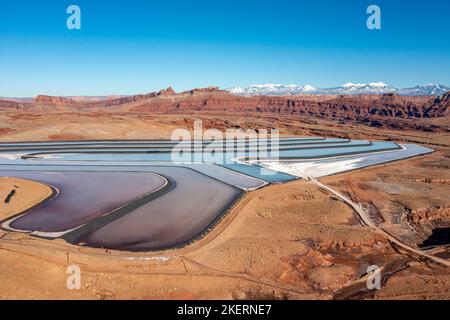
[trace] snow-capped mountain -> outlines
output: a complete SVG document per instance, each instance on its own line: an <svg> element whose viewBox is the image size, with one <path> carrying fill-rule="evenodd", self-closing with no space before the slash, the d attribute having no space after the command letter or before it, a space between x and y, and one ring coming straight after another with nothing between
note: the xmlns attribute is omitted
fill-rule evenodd
<svg viewBox="0 0 450 320"><path fill-rule="evenodd" d="M340 94L338 95L344 94L348 95L357 94L380 94L397 92L397 89L390 86L382 82L377 82L365 84L357 83L357 84L349 82L341 86L330 88L326 88L317 90L317 93L326 94Z"/></svg>
<svg viewBox="0 0 450 320"><path fill-rule="evenodd" d="M237 95L270 95L277 96L286 95L309 94L340 95L378 94L394 93L402 95L410 95L417 96L421 95L428 96L439 96L450 90L450 88L443 85L431 84L421 85L411 88L398 89L381 82L376 82L364 84L360 83L353 83L349 82L341 86L326 88L315 88L309 85L297 85L293 84L289 85L277 84L262 84L252 85L245 87L234 87L227 90L230 92Z"/></svg>
<svg viewBox="0 0 450 320"><path fill-rule="evenodd" d="M234 87L227 90L233 94L240 95L294 95L298 94L311 93L316 91L316 89L309 85L304 85L306 86L291 84L292 85L274 84L258 84L245 87Z"/></svg>
<svg viewBox="0 0 450 320"><path fill-rule="evenodd" d="M307 94L379 94L395 92L398 90L381 82L376 83L362 84L347 83L341 86L337 87L317 89L310 85L297 85L293 84L289 85L277 84L262 84L252 85L245 87L234 87L227 90L236 95L284 95Z"/></svg>
<svg viewBox="0 0 450 320"><path fill-rule="evenodd" d="M442 95L447 92L450 91L450 88L443 85L435 84L428 84L424 85L420 85L410 88L406 88L399 90L400 95L421 96L438 96Z"/></svg>

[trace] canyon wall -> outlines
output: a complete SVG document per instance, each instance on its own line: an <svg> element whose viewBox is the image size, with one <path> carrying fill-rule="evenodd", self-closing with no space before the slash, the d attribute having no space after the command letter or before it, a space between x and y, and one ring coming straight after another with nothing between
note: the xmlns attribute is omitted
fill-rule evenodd
<svg viewBox="0 0 450 320"><path fill-rule="evenodd" d="M130 113L165 113L206 112L252 114L272 114L289 115L293 117L312 117L345 122L355 122L377 127L387 127L397 129L413 129L431 131L448 131L448 121L433 121L437 119L449 117L450 92L440 97L418 97L400 96L392 94L376 95L344 96L323 95L279 96L237 96L214 87L201 89L195 89L179 93L170 88L158 92L108 99L108 98L91 101L73 98L53 97L40 95L30 102L21 102L9 100L0 100L0 110L6 111L23 110L41 112L45 106L45 112L58 111L80 111L84 112L95 111Z"/></svg>

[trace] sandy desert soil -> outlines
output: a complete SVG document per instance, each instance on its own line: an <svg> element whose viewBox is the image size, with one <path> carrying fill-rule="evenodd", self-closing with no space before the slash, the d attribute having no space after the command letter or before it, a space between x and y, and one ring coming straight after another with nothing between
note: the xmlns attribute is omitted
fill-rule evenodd
<svg viewBox="0 0 450 320"><path fill-rule="evenodd" d="M325 184L331 186L349 196L355 201L368 208L373 220L377 221L378 226L389 233L412 247L419 247L432 233L433 229L450 227L450 199L448 195L450 191L449 149L443 148L430 155L386 165L378 166L322 179ZM450 272L447 268L421 261L409 262L409 267L401 270L386 283L384 287L373 295L374 298L387 299L450 299ZM439 247L426 251L448 259L448 247Z"/></svg>
<svg viewBox="0 0 450 320"><path fill-rule="evenodd" d="M408 298L450 299L450 270L428 261L422 261L395 247L382 235L363 225L351 208L307 181L295 181L287 184L270 186L248 194L219 225L201 240L184 249L144 254L137 254L72 246L61 240L52 241L34 238L23 234L0 231L0 298L151 299L198 299L205 298L246 299L361 299L385 299ZM203 118L205 127L271 128L276 125L283 135L313 135L394 140L421 143L438 150L432 155L325 178L321 181L352 196L354 200L373 207L373 216L382 227L411 245L417 246L427 235L438 220L440 225L448 223L449 191L449 140L446 134L410 131L382 130L354 125L344 125L317 119L294 120L287 116L262 115L257 117L230 114L198 113L159 115L146 114L132 115L100 113L25 114L1 113L1 139L5 141L87 139L132 139L169 138L173 128L182 127L192 129L193 119ZM366 286L366 271L369 264L383 267L383 285L380 291L367 291ZM81 290L66 289L67 265L78 264L82 271Z"/></svg>
<svg viewBox="0 0 450 320"><path fill-rule="evenodd" d="M449 195L450 185L450 152L446 150L440 150L431 155L383 166L383 171L379 167L353 172L348 174L325 178L323 182L349 195L353 200L366 206L372 213L372 218L377 221L379 226L400 238L403 242L413 246L419 246L431 233L434 228L450 226L450 199Z"/></svg>
<svg viewBox="0 0 450 320"><path fill-rule="evenodd" d="M119 139L170 139L174 129L182 128L192 131L196 120L202 120L203 129L215 128L221 130L230 129L278 129L281 136L314 136L341 137L380 140L392 139L398 142L420 143L426 145L440 147L450 147L449 134L444 132L408 131L373 128L368 126L348 123L344 124L329 120L307 117L293 117L288 115L264 113L258 114L215 112L190 112L169 114L153 113L93 112L50 112L40 113L19 111L0 112L0 139L5 142L24 141L86 140Z"/></svg>
<svg viewBox="0 0 450 320"><path fill-rule="evenodd" d="M48 198L53 194L53 190L51 187L44 184L29 180L16 178L0 177L0 199L1 203L0 208L0 220L6 219L22 212L40 203Z"/></svg>

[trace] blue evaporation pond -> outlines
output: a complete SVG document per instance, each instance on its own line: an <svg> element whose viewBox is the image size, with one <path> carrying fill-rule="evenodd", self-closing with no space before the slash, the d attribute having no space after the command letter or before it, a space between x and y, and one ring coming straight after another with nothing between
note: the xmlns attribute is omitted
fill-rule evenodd
<svg viewBox="0 0 450 320"><path fill-rule="evenodd" d="M133 162L208 162L215 163L229 169L269 182L284 182L296 179L294 176L253 165L248 165L236 162L234 158L245 158L250 157L271 158L278 156L269 152L266 154L257 152L252 150L245 152L240 151L227 153L219 152L215 153L212 157L206 157L199 153L192 153L188 152L184 153L182 158L173 158L171 152L153 153L133 153L128 150L124 149L122 153L110 153L106 150L102 153L77 153L59 154L51 155L55 158L45 159L46 163L54 161L56 165L59 161L85 161L95 165L96 161L108 162L108 165L129 165ZM395 142L388 141L370 142L366 140L327 139L314 142L314 141L303 144L301 143L295 146L296 150L284 150L282 145L278 155L280 159L292 159L325 158L357 154L394 150L401 149ZM300 139L287 139L283 142L290 141L295 141Z"/></svg>
<svg viewBox="0 0 450 320"><path fill-rule="evenodd" d="M264 153L259 153L255 151L245 152L239 150L235 152L225 153L220 152L216 153L211 156L188 152L173 158L171 153L102 153L58 154L54 155L55 159L69 161L98 161L121 162L150 162L154 161L159 162L169 162L173 161L178 162L214 162L220 164L233 164L232 158L252 157L271 158L277 155L270 152ZM371 143L365 140L353 140L347 143L331 143L325 146L316 144L305 146L299 146L298 149L290 150L279 150L279 158L295 158L299 159L332 157L336 156L371 152L400 149L400 148L395 142L387 141L375 142Z"/></svg>
<svg viewBox="0 0 450 320"><path fill-rule="evenodd" d="M38 142L28 142L6 143L0 143L0 149L12 149L15 147L29 147L30 149L34 147L38 150L42 148L51 147L77 147L110 146L170 146L179 143L183 141L161 140L127 140L123 141L119 140L115 141L111 140L112 141L60 141ZM282 144L315 142L328 141L344 141L347 139L335 138L311 137L303 137L299 138L279 138L279 143ZM246 144L258 144L258 142L271 141L271 139L229 139L239 145ZM225 140L220 140L214 141L204 140L203 144L216 143L223 143ZM191 141L187 141L186 143L191 143Z"/></svg>
<svg viewBox="0 0 450 320"><path fill-rule="evenodd" d="M284 173L268 169L256 165L236 164L226 164L220 165L231 170L233 170L247 175L253 177L272 183L280 183L292 181L298 179L297 177Z"/></svg>
<svg viewBox="0 0 450 320"><path fill-rule="evenodd" d="M77 153L65 152L59 153L55 153L51 156L59 160L72 161L132 161L145 161L143 162L155 161L159 162L172 160L170 149L159 152L145 153L145 150L121 149L119 148L113 151L97 149L94 150L84 149L77 150ZM297 143L291 145L287 140L283 140L284 144L280 144L280 152L286 152L282 149L309 149L320 148L325 149L330 148L358 146L370 146L370 142L366 140L354 140L348 141L344 139L328 139L319 142ZM255 156L258 154L257 148L249 149L237 149L233 152L224 153L218 151L215 156L218 159L225 159L220 162L236 157ZM197 156L190 152L185 152L183 158L187 161L199 161ZM31 153L41 154L37 151L32 151ZM212 146L210 150L215 149ZM265 153L259 153L261 156ZM271 155L269 150L268 156Z"/></svg>
<svg viewBox="0 0 450 320"><path fill-rule="evenodd" d="M369 145L365 146L342 146L332 147L324 149L314 149L296 150L292 150L280 151L280 158L291 158L295 159L316 158L322 158L364 153L386 151L392 150L396 150L402 148L394 142L388 141L381 141L379 142L373 142Z"/></svg>

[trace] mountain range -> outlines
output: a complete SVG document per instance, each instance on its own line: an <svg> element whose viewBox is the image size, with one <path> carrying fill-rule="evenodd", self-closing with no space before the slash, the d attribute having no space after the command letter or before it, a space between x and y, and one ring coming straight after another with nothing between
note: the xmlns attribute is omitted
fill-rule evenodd
<svg viewBox="0 0 450 320"><path fill-rule="evenodd" d="M272 96L285 95L311 94L322 95L349 95L372 94L379 94L394 93L406 96L439 96L450 90L450 88L444 85L434 84L419 85L414 87L399 89L388 85L382 82L377 82L365 84L355 83L350 82L338 87L324 88L316 88L310 85L297 85L293 84L289 85L279 84L262 84L252 85L245 87L234 87L227 90L230 92L237 95L274 95Z"/></svg>
<svg viewBox="0 0 450 320"><path fill-rule="evenodd" d="M224 91L240 96L279 96L302 95L344 95L385 94L392 93L404 96L441 96L450 90L446 85L432 84L418 85L414 87L399 89L388 85L382 82L363 84L349 82L340 86L327 88L316 88L310 85L300 85L292 84L288 85L282 84L258 84L246 86L238 86L226 89ZM82 102L80 103L100 102L110 100L114 100L121 101L133 96L127 95L112 95L108 96L66 96L58 97L58 99L64 99L75 103ZM37 99L45 99L45 96L19 98L13 97L0 97L0 100L14 101L24 103L31 102ZM146 97L155 93L136 95Z"/></svg>

